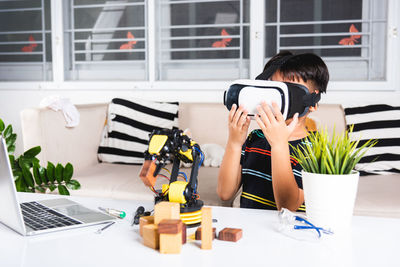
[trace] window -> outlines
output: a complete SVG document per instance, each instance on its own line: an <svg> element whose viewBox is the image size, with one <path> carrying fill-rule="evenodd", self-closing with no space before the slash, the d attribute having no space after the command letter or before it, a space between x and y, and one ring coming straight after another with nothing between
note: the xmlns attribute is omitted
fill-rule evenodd
<svg viewBox="0 0 400 267"><path fill-rule="evenodd" d="M158 72L159 80L228 80L248 77L249 61L249 1L238 0L224 1L196 1L192 0L186 1L163 1L158 1L158 39Z"/></svg>
<svg viewBox="0 0 400 267"><path fill-rule="evenodd" d="M400 9L400 1L378 0L168 0L27 0L12 1L2 0L0 6L0 81L38 81L30 86L37 88L72 88L90 87L89 83L77 81L102 82L97 84L105 89L168 89L219 90L227 82L236 79L255 78L269 59L279 51L289 50L295 53L311 52L320 55L327 64L330 72L330 85L333 89L376 90L392 90L398 88L398 76L395 72L400 62L399 38L395 38L400 24L397 16ZM25 88L23 84L13 86Z"/></svg>
<svg viewBox="0 0 400 267"><path fill-rule="evenodd" d="M147 80L147 55L146 38L147 40L146 3L144 0L139 1L123 0L108 1L106 0L99 1L93 0L70 0L68 6L64 5L65 9L69 11L67 17L68 25L66 40L71 45L64 47L65 51L68 55L68 69L65 76L67 80Z"/></svg>
<svg viewBox="0 0 400 267"><path fill-rule="evenodd" d="M326 0L322 1L314 0L297 1L293 0L266 0L265 49L266 60L272 56L278 51L289 50L295 53L303 53L310 52L320 55L327 63L331 76L331 80L385 80L386 29L387 1L361 0Z"/></svg>
<svg viewBox="0 0 400 267"><path fill-rule="evenodd" d="M39 1L0 1L0 80L7 81L38 80L38 81L51 79L51 63L52 59L51 48L50 13L50 0L43 0Z"/></svg>

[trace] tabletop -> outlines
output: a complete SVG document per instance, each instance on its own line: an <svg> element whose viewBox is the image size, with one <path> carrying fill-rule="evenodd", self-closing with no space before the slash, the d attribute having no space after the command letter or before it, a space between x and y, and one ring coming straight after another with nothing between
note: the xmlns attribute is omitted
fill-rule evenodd
<svg viewBox="0 0 400 267"><path fill-rule="evenodd" d="M219 231L226 227L243 229L243 237L237 242L214 240L212 250L201 250L199 241L190 240L183 246L180 254L172 255L161 254L157 251L143 245L138 225L130 226L133 215L138 206L144 206L146 210L152 210L154 206L151 202L80 197L67 197L89 208L96 209L100 206L127 211L127 218L117 220L115 224L99 234L94 233L105 225L98 225L34 236L24 237L0 223L0 266L130 266L204 266L353 266L400 266L400 258L397 254L400 243L400 219L375 217L354 216L351 229L345 234L340 235L324 236L320 239L300 234L299 231L284 235L279 229L280 225L276 211L219 207L212 207L213 218L218 221L212 225ZM61 197L55 195L18 193L20 202ZM188 236L195 232L195 227L188 230Z"/></svg>

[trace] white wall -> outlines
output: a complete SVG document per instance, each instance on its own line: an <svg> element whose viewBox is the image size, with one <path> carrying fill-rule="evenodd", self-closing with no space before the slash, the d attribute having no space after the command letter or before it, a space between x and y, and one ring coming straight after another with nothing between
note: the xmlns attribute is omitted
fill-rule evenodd
<svg viewBox="0 0 400 267"><path fill-rule="evenodd" d="M17 140L16 154L22 153L23 149L20 119L20 111L25 108L39 106L40 101L45 97L55 95L68 98L75 104L108 102L115 97L139 97L153 100L164 101L195 102L203 102L222 103L223 94L223 90L206 90L202 91L198 90L191 91L175 90L122 90L100 90L96 89L90 90L28 90L2 89L0 92L0 116L6 124L12 124L15 132L19 137ZM321 103L338 103L346 105L351 104L357 104L382 103L400 106L400 91L392 92L369 92L345 90L336 91L329 91L328 87L328 93L322 96Z"/></svg>

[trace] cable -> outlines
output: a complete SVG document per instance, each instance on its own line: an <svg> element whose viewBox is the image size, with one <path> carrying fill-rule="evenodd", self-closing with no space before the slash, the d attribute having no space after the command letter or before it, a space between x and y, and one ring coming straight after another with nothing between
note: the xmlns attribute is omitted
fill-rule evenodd
<svg viewBox="0 0 400 267"><path fill-rule="evenodd" d="M168 172L169 174L170 176L171 174L171 173L167 168L163 167L162 169Z"/></svg>
<svg viewBox="0 0 400 267"><path fill-rule="evenodd" d="M201 166L204 160L204 155L202 151L198 148L195 146L194 145L194 149L198 152L199 152L200 156L199 168Z"/></svg>
<svg viewBox="0 0 400 267"><path fill-rule="evenodd" d="M181 175L182 175L186 181L187 183L188 181L188 179L186 173L182 172L177 173Z"/></svg>
<svg viewBox="0 0 400 267"><path fill-rule="evenodd" d="M170 180L170 178L165 175L161 174L157 174L159 175L156 177L160 176L168 180Z"/></svg>

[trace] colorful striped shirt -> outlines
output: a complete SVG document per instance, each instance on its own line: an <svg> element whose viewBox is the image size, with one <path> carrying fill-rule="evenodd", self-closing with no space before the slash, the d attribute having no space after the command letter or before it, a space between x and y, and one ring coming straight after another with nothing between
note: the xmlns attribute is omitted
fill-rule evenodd
<svg viewBox="0 0 400 267"><path fill-rule="evenodd" d="M276 210L276 205L273 192L271 163L271 148L261 129L258 129L251 132L245 142L242 148L241 162L242 170L242 182L243 192L240 201L240 207L245 208L267 209ZM295 158L290 157L290 160L294 176L298 187L302 189L302 179L301 172L302 168ZM293 146L297 146L300 144L305 142L305 138L288 142ZM299 209L299 211L305 211L305 207L303 204ZM290 153L292 155L292 149L289 145Z"/></svg>

